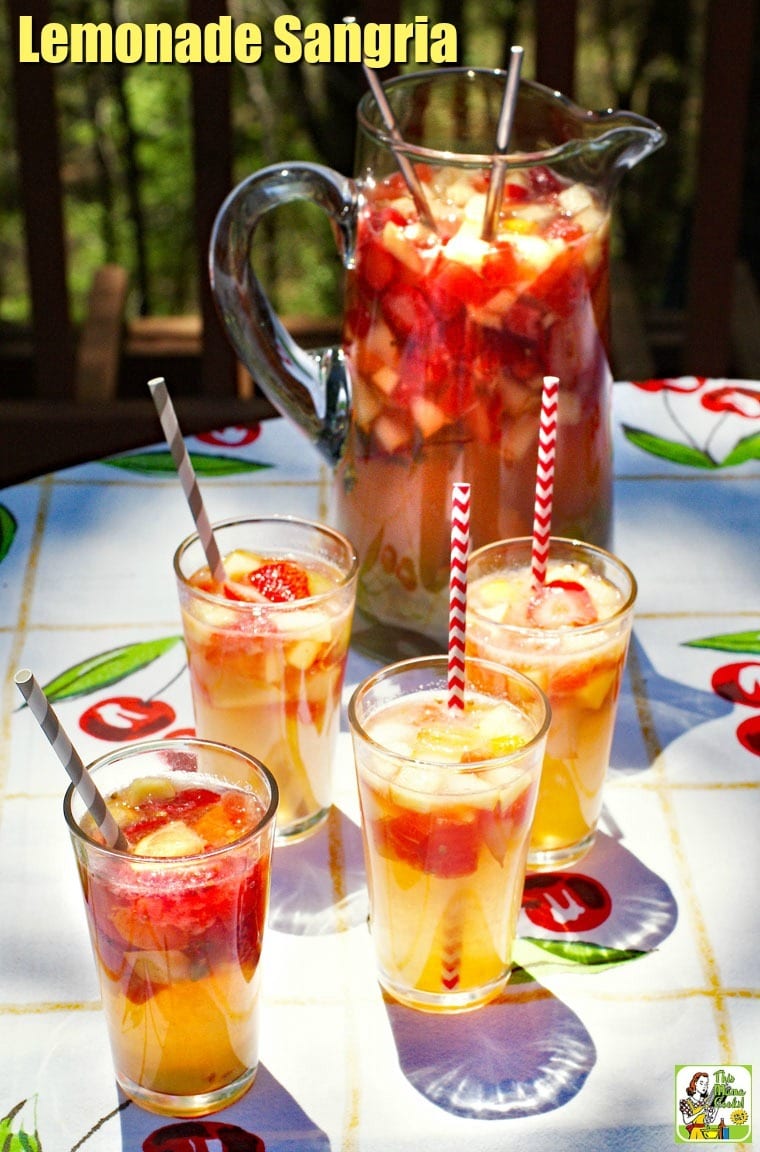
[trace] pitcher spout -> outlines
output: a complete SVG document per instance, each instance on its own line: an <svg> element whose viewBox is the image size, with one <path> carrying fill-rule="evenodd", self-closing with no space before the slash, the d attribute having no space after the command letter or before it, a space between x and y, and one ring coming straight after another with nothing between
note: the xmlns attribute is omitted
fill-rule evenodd
<svg viewBox="0 0 760 1152"><path fill-rule="evenodd" d="M597 111L583 109L568 98L537 83L525 81L521 85L513 137L515 150L521 155L512 157L517 164L524 165L543 163L566 176L594 186L598 193L608 197L615 189L623 173L663 145L666 139L665 131L653 121L634 112L609 109Z"/></svg>
<svg viewBox="0 0 760 1152"><path fill-rule="evenodd" d="M605 181L608 190L613 190L623 174L665 143L666 134L655 122L634 113L609 111L589 114L597 119L600 134L587 145L589 154L588 163L592 172L598 168L597 177Z"/></svg>

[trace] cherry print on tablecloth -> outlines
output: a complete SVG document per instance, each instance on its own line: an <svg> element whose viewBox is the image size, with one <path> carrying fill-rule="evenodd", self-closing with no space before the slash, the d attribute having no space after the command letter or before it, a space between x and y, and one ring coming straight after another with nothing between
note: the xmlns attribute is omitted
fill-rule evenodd
<svg viewBox="0 0 760 1152"><path fill-rule="evenodd" d="M180 1121L165 1125L150 1134L142 1143L143 1152L208 1152L212 1148L221 1152L265 1152L265 1145L261 1138L233 1124L211 1120L199 1119Z"/></svg>
<svg viewBox="0 0 760 1152"><path fill-rule="evenodd" d="M741 746L753 755L760 756L760 660L744 659L717 666L711 677L711 687L714 693L741 709L747 707L756 709L755 713L739 721L736 731L736 736ZM760 657L760 630L749 630L744 632L716 635L686 642L685 646L727 652L736 655Z"/></svg>
<svg viewBox="0 0 760 1152"><path fill-rule="evenodd" d="M528 874L525 884L522 906L529 920L536 925L549 930L563 933L588 931L599 927L610 915L612 903L608 890L595 878L578 873L559 873Z"/></svg>
<svg viewBox="0 0 760 1152"><path fill-rule="evenodd" d="M249 425L234 425L206 433L201 433L196 437L200 442L215 446L238 448L246 446L257 440L261 434L262 429L259 423Z"/></svg>
<svg viewBox="0 0 760 1152"><path fill-rule="evenodd" d="M642 451L682 466L708 470L740 466L748 461L760 459L760 389L747 382L710 380L706 377L695 376L635 381L632 386L639 391L660 396L668 424L663 425L661 412L656 431L624 423L620 426L626 439ZM675 435L665 436L662 429L669 424Z"/></svg>
<svg viewBox="0 0 760 1152"><path fill-rule="evenodd" d="M172 723L177 718L174 709L167 703L158 699L145 700L132 696L116 696L101 700L92 705L80 716L79 725L84 732L100 740L119 743L125 741L138 740L157 733Z"/></svg>

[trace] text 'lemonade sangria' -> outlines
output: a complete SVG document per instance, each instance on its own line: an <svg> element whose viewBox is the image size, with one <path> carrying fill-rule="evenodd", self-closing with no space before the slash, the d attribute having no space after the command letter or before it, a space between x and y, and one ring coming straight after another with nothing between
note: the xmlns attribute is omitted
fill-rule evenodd
<svg viewBox="0 0 760 1152"><path fill-rule="evenodd" d="M127 852L108 849L76 794L70 790L64 803L78 864L118 1083L129 1096L153 1112L190 1116L215 1111L241 1096L254 1080L258 1063L259 966L269 897L270 867L277 794L276 783L263 766L239 751L196 740L175 739L135 746L104 758L90 769L127 841Z"/></svg>
<svg viewBox="0 0 760 1152"><path fill-rule="evenodd" d="M199 735L241 747L262 760L277 778L280 796L277 827L277 841L300 836L317 827L327 815L332 792L332 764L338 733L340 704L353 612L357 563L351 544L337 532L306 521L274 517L268 519L229 521L215 526L214 534L224 558L225 582L216 582L205 563L197 537L192 537L178 548L175 563L190 673L196 726Z"/></svg>
<svg viewBox="0 0 760 1152"><path fill-rule="evenodd" d="M421 224L410 193L398 172L367 186L359 220L355 268L348 276L344 339L351 370L355 434L341 467L344 485L337 487L340 517L363 559L358 604L372 619L395 619L402 604L410 628L445 636L448 565L445 502L452 483L464 476L473 479L472 534L474 547L500 537L524 535L531 530L533 482L543 375L559 375L559 440L554 521L567 532L604 544L609 525L611 468L607 342L608 286L608 215L593 189L542 166L509 170L494 242L481 239L490 172L416 165L435 223L435 233Z"/></svg>
<svg viewBox="0 0 760 1152"><path fill-rule="evenodd" d="M530 539L497 542L473 553L468 563L467 653L517 668L541 686L551 702L552 716L531 840L529 866L555 868L579 859L592 846L599 817L631 627L637 584L627 567L612 555L580 542L551 538L545 583L537 591L532 587Z"/></svg>
<svg viewBox="0 0 760 1152"><path fill-rule="evenodd" d="M522 895L527 850L548 720L548 707L541 691L519 674L477 661L468 661L464 710L448 707L445 658L434 657L403 662L380 671L359 686L349 705L357 773L370 901L370 923L381 985L406 1005L432 1011L456 1011L475 1007L497 996L509 979L513 938Z"/></svg>

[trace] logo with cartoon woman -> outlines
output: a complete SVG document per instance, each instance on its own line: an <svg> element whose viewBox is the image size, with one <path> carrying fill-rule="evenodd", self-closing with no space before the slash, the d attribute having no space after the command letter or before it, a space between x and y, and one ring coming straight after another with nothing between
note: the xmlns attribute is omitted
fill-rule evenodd
<svg viewBox="0 0 760 1152"><path fill-rule="evenodd" d="M676 1143L699 1141L721 1141L731 1143L751 1143L752 1069L750 1065L677 1065L676 1069L675 1090Z"/></svg>
<svg viewBox="0 0 760 1152"><path fill-rule="evenodd" d="M679 1106L690 1141L697 1140L703 1140L707 1138L705 1130L708 1125L712 1126L718 1109L714 1105L715 1087L709 1092L709 1074L704 1071L696 1071L685 1090L685 1097L679 1101ZM716 1138L712 1133L710 1138Z"/></svg>

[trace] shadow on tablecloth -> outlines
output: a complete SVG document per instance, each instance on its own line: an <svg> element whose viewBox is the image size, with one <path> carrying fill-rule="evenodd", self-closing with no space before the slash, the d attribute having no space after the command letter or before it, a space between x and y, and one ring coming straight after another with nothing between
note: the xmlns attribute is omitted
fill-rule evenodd
<svg viewBox="0 0 760 1152"><path fill-rule="evenodd" d="M326 935L347 930L366 921L368 912L367 890L360 828L337 808L333 807L326 822L306 840L275 848L272 871L269 926L280 932L300 936Z"/></svg>
<svg viewBox="0 0 760 1152"><path fill-rule="evenodd" d="M181 1149L214 1149L220 1152L262 1152L266 1149L275 1149L279 1152L330 1152L330 1144L326 1134L313 1123L294 1099L262 1064L253 1086L239 1102L213 1117L182 1121L150 1114L122 1098L121 1125L121 1147L126 1152L177 1152Z"/></svg>
<svg viewBox="0 0 760 1152"><path fill-rule="evenodd" d="M453 1015L422 1014L386 998L386 1006L403 1073L415 1089L437 1106L459 1117L497 1120L533 1116L557 1109L578 1093L595 1063L596 1053L591 1037L582 1022L568 1007L535 981L526 983L514 978L501 997L475 1012Z"/></svg>

